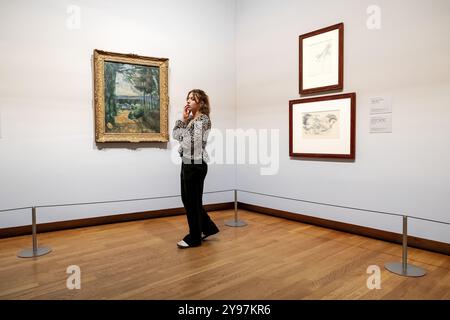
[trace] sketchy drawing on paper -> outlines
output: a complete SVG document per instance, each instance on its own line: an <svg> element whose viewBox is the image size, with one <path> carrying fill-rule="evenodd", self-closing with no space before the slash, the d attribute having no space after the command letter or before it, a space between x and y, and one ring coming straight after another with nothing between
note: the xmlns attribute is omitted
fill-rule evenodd
<svg viewBox="0 0 450 320"><path fill-rule="evenodd" d="M302 113L302 135L304 139L339 139L339 133L340 115L339 110L333 110L331 111L310 112Z"/></svg>
<svg viewBox="0 0 450 320"><path fill-rule="evenodd" d="M332 38L327 40L312 44L308 47L311 53L311 58L309 72L310 77L320 76L332 73L332 51L333 47Z"/></svg>

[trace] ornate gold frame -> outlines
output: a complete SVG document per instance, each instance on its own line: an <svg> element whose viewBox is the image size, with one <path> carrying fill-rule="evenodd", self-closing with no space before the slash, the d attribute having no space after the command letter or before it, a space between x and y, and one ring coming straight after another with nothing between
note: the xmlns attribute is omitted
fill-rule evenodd
<svg viewBox="0 0 450 320"><path fill-rule="evenodd" d="M166 58L160 58L146 57L133 54L125 54L108 52L94 49L94 90L96 142L102 143L107 142L129 142L133 143L144 142L165 142L169 141L168 126L168 106L169 102L168 91L168 64L169 60ZM131 64L135 64L158 67L160 71L160 133L106 133L105 128L105 102L104 95L105 88L104 79L104 61L121 62Z"/></svg>

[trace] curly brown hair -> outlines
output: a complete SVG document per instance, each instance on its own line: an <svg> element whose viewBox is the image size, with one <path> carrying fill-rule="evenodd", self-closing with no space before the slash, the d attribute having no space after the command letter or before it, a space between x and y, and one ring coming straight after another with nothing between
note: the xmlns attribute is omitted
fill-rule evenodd
<svg viewBox="0 0 450 320"><path fill-rule="evenodd" d="M191 93L193 94L194 98L197 103L200 103L200 107L199 111L203 114L207 115L208 117L210 114L210 107L209 98L208 96L203 90L199 89L192 89L187 95L187 100Z"/></svg>

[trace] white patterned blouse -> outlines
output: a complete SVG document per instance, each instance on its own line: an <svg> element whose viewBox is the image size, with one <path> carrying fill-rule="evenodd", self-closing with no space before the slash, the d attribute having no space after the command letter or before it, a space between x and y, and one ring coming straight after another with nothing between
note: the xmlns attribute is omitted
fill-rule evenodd
<svg viewBox="0 0 450 320"><path fill-rule="evenodd" d="M209 132L211 128L211 123L210 119L207 115L203 114L193 120L191 116L186 122L177 119L173 132L173 138L180 142L180 146L178 151L181 157L189 159L189 160L209 162L209 155L205 149Z"/></svg>

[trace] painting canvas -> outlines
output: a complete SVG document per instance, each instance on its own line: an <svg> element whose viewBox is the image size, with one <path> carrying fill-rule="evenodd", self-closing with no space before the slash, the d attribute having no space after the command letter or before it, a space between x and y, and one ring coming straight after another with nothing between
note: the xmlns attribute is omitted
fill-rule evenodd
<svg viewBox="0 0 450 320"><path fill-rule="evenodd" d="M356 93L336 95L296 100L289 101L290 157L318 158L330 158L355 159L355 131Z"/></svg>
<svg viewBox="0 0 450 320"><path fill-rule="evenodd" d="M343 89L343 39L344 25L341 23L339 24L301 35L299 38L299 88L300 94L309 94L329 91Z"/></svg>
<svg viewBox="0 0 450 320"><path fill-rule="evenodd" d="M95 93L96 115L96 142L123 142L168 141L167 115L168 111L167 80L168 59L142 57L137 55L112 53L94 50L95 68Z"/></svg>

